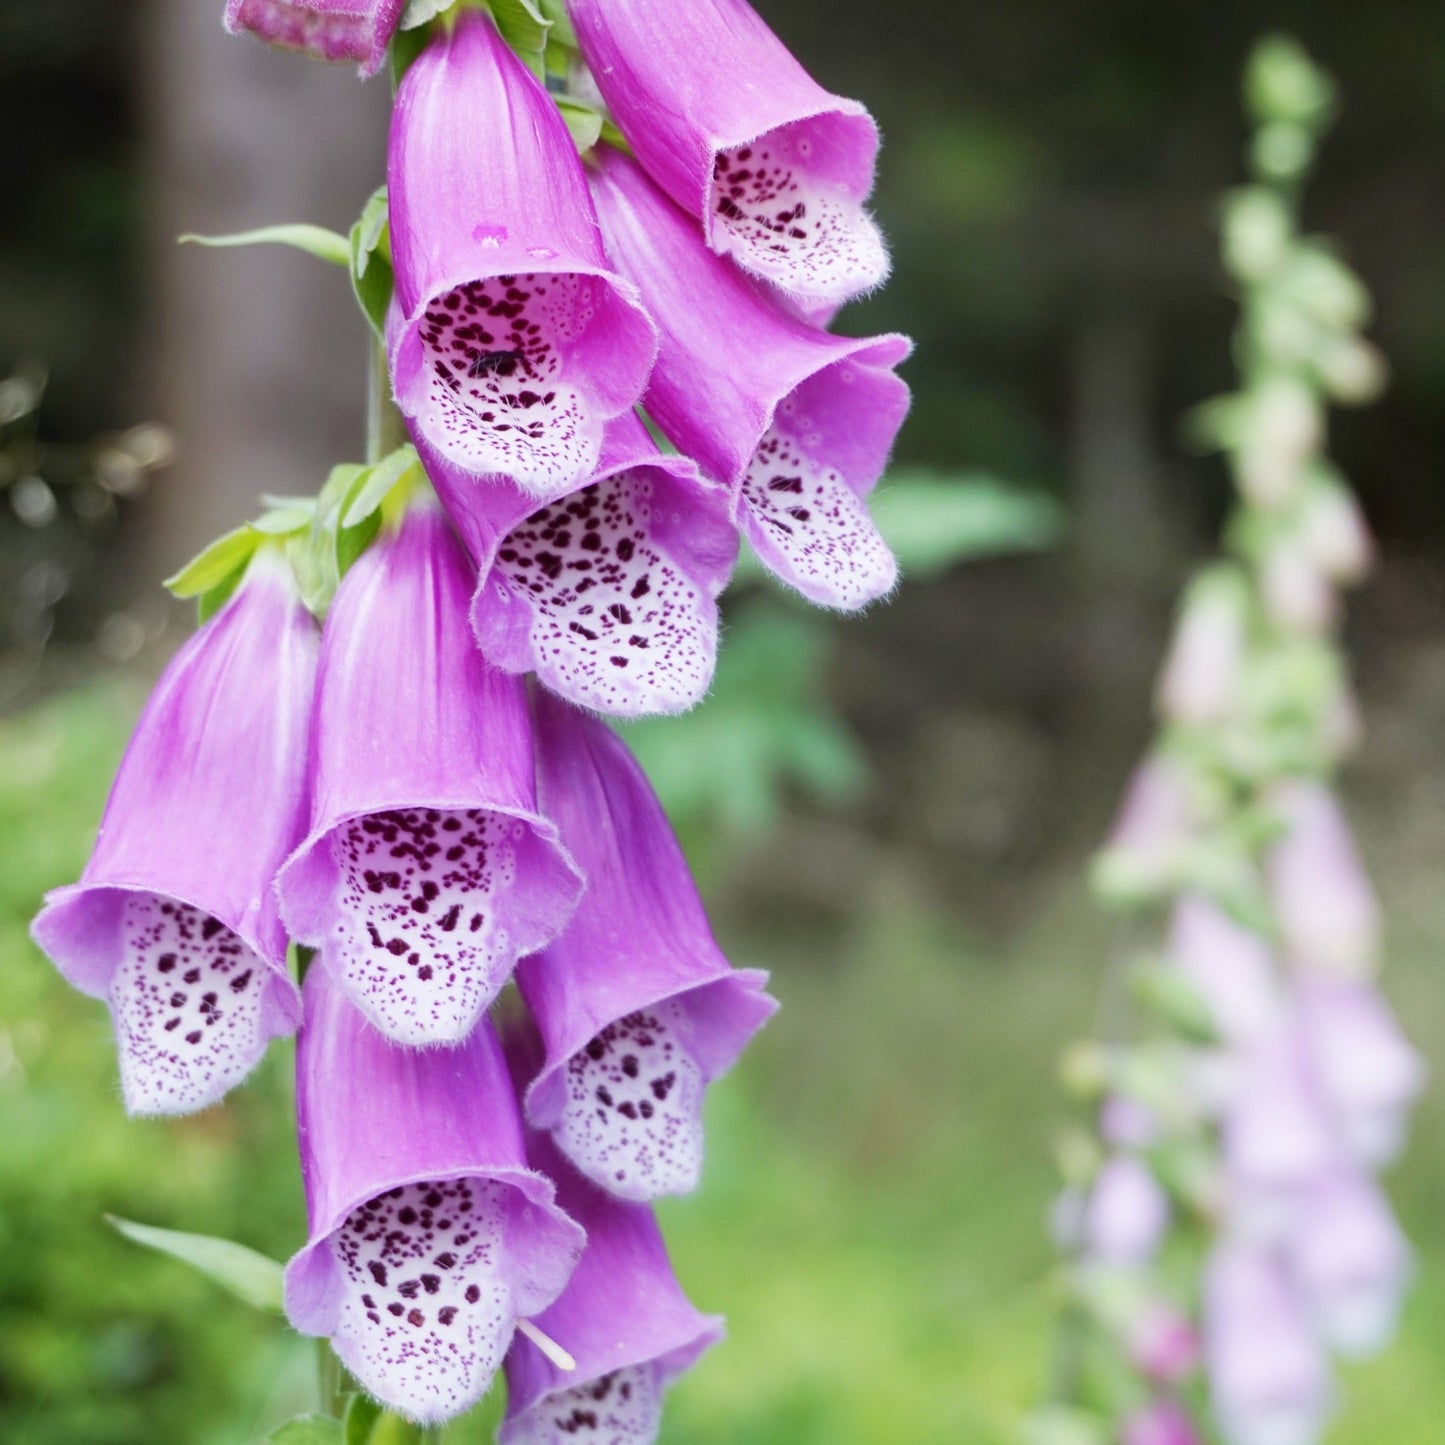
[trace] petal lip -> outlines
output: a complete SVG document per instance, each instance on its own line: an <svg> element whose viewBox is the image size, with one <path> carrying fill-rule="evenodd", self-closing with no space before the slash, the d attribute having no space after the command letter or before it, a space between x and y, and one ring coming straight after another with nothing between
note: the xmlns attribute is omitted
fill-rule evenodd
<svg viewBox="0 0 1445 1445"><path fill-rule="evenodd" d="M247 30L266 42L285 48L301 50L325 61L356 60L363 79L375 73L384 59L389 42L400 21L406 0L228 0L224 17L225 28L234 35Z"/></svg>

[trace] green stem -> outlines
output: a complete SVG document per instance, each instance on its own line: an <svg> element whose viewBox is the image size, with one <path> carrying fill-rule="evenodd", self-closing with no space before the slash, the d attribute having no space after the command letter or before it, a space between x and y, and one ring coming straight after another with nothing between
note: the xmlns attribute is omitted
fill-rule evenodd
<svg viewBox="0 0 1445 1445"><path fill-rule="evenodd" d="M324 1414L340 1419L344 1417L346 1407L345 1378L340 1362L334 1352L328 1339L322 1338L317 1341L317 1371L319 1406Z"/></svg>
<svg viewBox="0 0 1445 1445"><path fill-rule="evenodd" d="M408 440L402 417L391 396L391 389L384 347L380 339L372 336L369 354L367 420L367 462L374 465Z"/></svg>

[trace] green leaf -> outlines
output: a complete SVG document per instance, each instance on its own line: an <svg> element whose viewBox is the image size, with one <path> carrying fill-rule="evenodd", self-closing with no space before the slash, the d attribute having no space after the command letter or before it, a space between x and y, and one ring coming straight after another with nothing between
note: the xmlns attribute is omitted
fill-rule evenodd
<svg viewBox="0 0 1445 1445"><path fill-rule="evenodd" d="M385 316L391 299L394 282L389 243L389 214L386 186L373 193L350 232L349 241L349 268L354 293L361 309L377 336L384 339Z"/></svg>
<svg viewBox="0 0 1445 1445"><path fill-rule="evenodd" d="M951 565L967 559L1044 549L1057 543L1064 529L1064 511L1054 499L1040 492L1023 490L981 473L950 477L919 470L893 472L870 499L870 508L880 530L895 553L905 577L924 578L940 575Z"/></svg>
<svg viewBox="0 0 1445 1445"><path fill-rule="evenodd" d="M545 53L552 22L540 10L535 0L487 0L502 37L541 80L545 78Z"/></svg>
<svg viewBox="0 0 1445 1445"><path fill-rule="evenodd" d="M315 502L308 498L305 503L293 503L269 509L251 524L256 531L267 535L284 536L301 530L310 524L315 512Z"/></svg>
<svg viewBox="0 0 1445 1445"><path fill-rule="evenodd" d="M178 239L181 244L191 243L214 248L239 247L260 244L278 244L292 246L327 262L345 267L349 264L350 252L346 238L325 228L305 223L294 223L269 226L245 232L219 236L208 236L192 233L183 234Z"/></svg>
<svg viewBox="0 0 1445 1445"><path fill-rule="evenodd" d="M603 132L605 119L601 112L586 103L569 96L553 96L555 103L570 132L579 154L585 154L597 143Z"/></svg>
<svg viewBox="0 0 1445 1445"><path fill-rule="evenodd" d="M266 1438L270 1445L348 1445L341 1421L327 1416L312 1414L298 1417L286 1422L269 1434Z"/></svg>
<svg viewBox="0 0 1445 1445"><path fill-rule="evenodd" d="M191 1266L255 1308L279 1313L282 1307L282 1265L266 1256L230 1240L148 1226L108 1214L107 1222L133 1242L171 1256Z"/></svg>
<svg viewBox="0 0 1445 1445"><path fill-rule="evenodd" d="M163 584L179 599L200 596L242 571L263 539L254 527L246 524L215 540Z"/></svg>
<svg viewBox="0 0 1445 1445"><path fill-rule="evenodd" d="M416 450L409 444L399 448L355 479L342 502L340 513L342 527L354 527L379 508L397 483L408 473L420 465Z"/></svg>

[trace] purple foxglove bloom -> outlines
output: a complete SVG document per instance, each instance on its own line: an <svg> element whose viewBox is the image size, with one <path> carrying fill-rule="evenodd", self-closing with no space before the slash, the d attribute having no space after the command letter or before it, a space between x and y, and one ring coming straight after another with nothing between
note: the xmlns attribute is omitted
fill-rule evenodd
<svg viewBox="0 0 1445 1445"><path fill-rule="evenodd" d="M292 1032L299 1017L299 1000L286 968L287 939L272 896L272 877L306 825L306 720L313 697L317 636L278 548L258 550L232 599L182 647L165 671L143 713L111 790L94 851L78 883L51 891L31 932L72 985L109 1003L117 1033L123 1098L131 1114L177 1114L212 1105L251 1071L272 1037Z"/></svg>
<svg viewBox="0 0 1445 1445"><path fill-rule="evenodd" d="M1354 845L1347 822L1331 792L1320 782L1296 781L1281 785L1272 796L1284 830L1268 861L1269 880L1287 950L1296 963L1332 973L1357 976L1372 974L1377 959L1380 929L1376 899Z"/></svg>
<svg viewBox="0 0 1445 1445"><path fill-rule="evenodd" d="M1364 1166L1377 1169L1391 1162L1402 1148L1411 1105L1423 1086L1426 1067L1402 1034L1389 1005L1371 985L1316 976L1301 979L1295 991L1304 1046L1318 1086L1335 1117L1346 1149Z"/></svg>
<svg viewBox="0 0 1445 1445"><path fill-rule="evenodd" d="M1280 1261L1269 1251L1234 1240L1217 1245L1206 1268L1203 1311L1206 1364L1215 1416L1226 1445L1317 1445L1332 1407L1333 1392L1325 1353L1303 1306Z"/></svg>
<svg viewBox="0 0 1445 1445"><path fill-rule="evenodd" d="M1182 1404L1172 1399L1157 1399L1129 1414L1121 1429L1120 1445L1202 1445L1202 1439Z"/></svg>
<svg viewBox="0 0 1445 1445"><path fill-rule="evenodd" d="M391 1043L372 1027L321 967L308 971L297 1061L297 1108L309 1227L307 1243L286 1266L284 1299L288 1317L299 1332L329 1338L340 1360L370 1394L407 1417L431 1424L461 1413L484 1394L510 1343L516 1321L545 1309L559 1295L584 1245L583 1231L556 1206L552 1183L526 1165L521 1127L502 1051L489 1022L483 1019L463 1044L451 1050L415 1050Z"/></svg>
<svg viewBox="0 0 1445 1445"><path fill-rule="evenodd" d="M733 487L737 523L767 566L815 603L852 610L885 593L896 580L896 563L868 514L865 497L880 476L908 405L908 389L892 372L911 347L901 335L849 340L819 332L781 310L763 292L704 247L687 221L632 160L605 147L588 171L608 253L624 274L637 284L661 335L660 349L644 401L649 414L675 444L710 476Z"/></svg>
<svg viewBox="0 0 1445 1445"><path fill-rule="evenodd" d="M1281 1022L1284 1000L1270 948L1261 936L1237 923L1203 895L1192 893L1181 896L1173 915L1168 952L1171 963L1202 995L1221 1038L1231 1044L1246 1045L1274 1031Z"/></svg>
<svg viewBox="0 0 1445 1445"><path fill-rule="evenodd" d="M672 1271L660 1230L648 1206L618 1200L578 1176L543 1134L529 1138L530 1162L556 1182L558 1204L586 1230L587 1246L562 1295L535 1320L539 1328L573 1357L577 1369L563 1374L530 1340L517 1336L505 1360L508 1385L507 1417L498 1434L499 1445L570 1445L576 1441L626 1441L630 1445L648 1445L658 1437L664 1389L723 1336L723 1320L700 1314L686 1298Z"/></svg>
<svg viewBox="0 0 1445 1445"><path fill-rule="evenodd" d="M1199 1340L1191 1321L1175 1306L1162 1300L1149 1303L1129 1332L1129 1354L1134 1367L1148 1378L1158 1383L1176 1385L1183 1382L1197 1368L1199 1360Z"/></svg>
<svg viewBox="0 0 1445 1445"><path fill-rule="evenodd" d="M1304 1200L1288 1242L1290 1258L1317 1326L1333 1346L1347 1357L1360 1358L1380 1351L1394 1332L1402 1298L1412 1272L1410 1249L1385 1199L1372 1180L1343 1169L1315 1186Z"/></svg>
<svg viewBox="0 0 1445 1445"><path fill-rule="evenodd" d="M533 754L523 681L491 668L473 643L466 612L473 576L463 549L432 498L422 498L352 566L338 590L325 627L313 722L313 798L311 832L278 878L282 911L294 937L322 951L322 961L369 1019L389 1037L414 1045L462 1040L510 975L517 955L539 948L561 928L580 894L581 881L550 824L536 810Z"/></svg>
<svg viewBox="0 0 1445 1445"><path fill-rule="evenodd" d="M584 488L531 496L503 478L481 481L448 462L418 435L418 449L428 474L476 560L481 575L470 613L477 639L490 662L508 672L535 670L541 682L578 705L621 716L680 711L701 700L713 675L718 637L717 597L731 573L738 546L726 491L703 481L687 458L661 454L636 416L629 413L608 422L598 468Z"/></svg>
<svg viewBox="0 0 1445 1445"><path fill-rule="evenodd" d="M1223 722L1237 706L1246 645L1246 592L1235 575L1224 574L1204 576L1191 590L1175 633L1157 691L1157 706L1164 718L1197 725Z"/></svg>
<svg viewBox="0 0 1445 1445"><path fill-rule="evenodd" d="M656 350L655 333L635 293L606 263L576 146L553 102L479 9L465 9L410 67L397 94L388 158L391 248L403 324L390 354L398 407L437 450L473 473L510 476L522 489L536 492L585 482L597 462L604 421L630 409L640 397Z"/></svg>
<svg viewBox="0 0 1445 1445"><path fill-rule="evenodd" d="M654 181L703 232L709 247L792 295L812 301L842 301L881 284L889 268L883 240L862 206L871 190L879 135L863 105L830 94L816 84L744 0L694 0L685 6L659 7L654 0L568 0L568 8L587 64L610 110Z"/></svg>
<svg viewBox="0 0 1445 1445"><path fill-rule="evenodd" d="M587 890L567 930L543 951L518 964L517 982L542 1036L546 1061L526 1092L526 1113L534 1128L551 1131L559 1148L585 1176L617 1195L635 1200L690 1190L698 1180L702 1158L701 1105L706 1084L726 1070L777 1006L763 991L765 973L732 970L715 943L680 849L643 774L621 740L606 725L546 693L539 693L536 702L539 798L587 876Z"/></svg>
<svg viewBox="0 0 1445 1445"><path fill-rule="evenodd" d="M1083 1236L1086 1249L1093 1256L1112 1265L1143 1265L1155 1255L1170 1217L1167 1196L1150 1169L1139 1159L1123 1153L1107 1160L1094 1181L1085 1210Z"/></svg>
<svg viewBox="0 0 1445 1445"><path fill-rule="evenodd" d="M1129 894L1157 889L1169 883L1176 875L1182 854L1191 840L1194 823L1189 780L1179 765L1165 755L1153 754L1139 763L1131 776L1098 862L1100 876L1107 886Z"/></svg>
<svg viewBox="0 0 1445 1445"><path fill-rule="evenodd" d="M406 0L227 0L225 26L232 34L247 31L276 46L301 50L325 61L356 60L362 76L370 76L379 68L401 16Z"/></svg>

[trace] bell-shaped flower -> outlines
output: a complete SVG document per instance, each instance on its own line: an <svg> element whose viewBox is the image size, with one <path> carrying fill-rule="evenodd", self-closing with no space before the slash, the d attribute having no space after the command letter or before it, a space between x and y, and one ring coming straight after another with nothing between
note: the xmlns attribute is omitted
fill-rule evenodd
<svg viewBox="0 0 1445 1445"><path fill-rule="evenodd" d="M31 932L72 985L109 1003L115 1025L124 1103L135 1114L176 1114L211 1105L248 1074L272 1037L294 1030L300 1003L286 969L287 940L271 892L275 872L306 826L306 728L314 681L318 637L279 549L266 545L255 554L233 597L177 652L146 706L113 785L92 855L78 883L51 891Z"/></svg>
<svg viewBox="0 0 1445 1445"><path fill-rule="evenodd" d="M1317 1326L1337 1351L1353 1359L1379 1352L1394 1333L1402 1298L1412 1274L1411 1251L1382 1192L1373 1181L1351 1169L1341 1169L1318 1183L1305 1198L1287 1242L1290 1259Z"/></svg>
<svg viewBox="0 0 1445 1445"><path fill-rule="evenodd" d="M1127 1341L1129 1359L1134 1368L1150 1380L1160 1384L1179 1385L1194 1372L1199 1362L1199 1338L1193 1323L1177 1305L1162 1299L1153 1299L1143 1308L1128 1330Z"/></svg>
<svg viewBox="0 0 1445 1445"><path fill-rule="evenodd" d="M1202 1445L1203 1438L1194 1426L1187 1411L1179 1401L1168 1398L1159 1398L1129 1413L1121 1426L1120 1445Z"/></svg>
<svg viewBox="0 0 1445 1445"><path fill-rule="evenodd" d="M1083 1220L1083 1243L1091 1257L1114 1265L1138 1265L1146 1263L1156 1254L1169 1220L1168 1196L1146 1163L1129 1154L1116 1154L1106 1161L1094 1180L1089 1193Z"/></svg>
<svg viewBox="0 0 1445 1445"><path fill-rule="evenodd" d="M1377 964L1380 928L1377 901L1338 803L1323 783L1299 780L1279 785L1271 799L1284 828L1267 861L1269 882L1286 948L1294 962L1309 968L1347 976L1369 976Z"/></svg>
<svg viewBox="0 0 1445 1445"><path fill-rule="evenodd" d="M744 0L693 0L682 6L659 6L655 0L568 0L568 7L586 62L612 114L655 183L679 206L712 249L802 300L839 302L879 285L887 275L888 261L881 235L863 207L873 185L878 131L862 104L832 95L817 85Z"/></svg>
<svg viewBox="0 0 1445 1445"><path fill-rule="evenodd" d="M464 551L433 497L419 495L345 575L326 620L314 715L311 831L277 881L283 914L295 939L321 950L322 961L369 1019L389 1037L414 1045L462 1040L510 976L516 958L543 945L563 927L582 885L552 825L537 812L531 731L523 680L492 668L475 646L466 615L474 578Z"/></svg>
<svg viewBox="0 0 1445 1445"><path fill-rule="evenodd" d="M797 320L701 243L694 228L630 158L604 146L588 170L610 259L637 285L660 334L660 348L644 400L648 413L680 450L697 461L705 474L732 487L737 524L768 567L814 602L847 610L860 607L886 592L896 580L895 560L869 516L865 498L878 479L908 406L908 390L891 369L907 356L911 343L896 334L856 340L828 335Z"/></svg>
<svg viewBox="0 0 1445 1445"><path fill-rule="evenodd" d="M417 435L418 449L430 477L476 561L480 576L470 615L477 639L490 662L510 672L535 671L541 682L578 705L621 716L682 711L702 698L713 676L718 640L717 598L730 575L738 547L726 489L704 482L689 459L660 452L637 417L629 412L608 422L598 466L587 486L531 496L503 477L481 480L450 463Z"/></svg>
<svg viewBox="0 0 1445 1445"><path fill-rule="evenodd" d="M1206 1368L1215 1420L1226 1445L1318 1445L1334 1402L1327 1357L1310 1319L1280 1260L1273 1253L1250 1244L1227 1240L1216 1246L1205 1270L1203 1314Z"/></svg>
<svg viewBox="0 0 1445 1445"><path fill-rule="evenodd" d="M1315 1079L1337 1121L1345 1147L1364 1167L1379 1168L1393 1161L1403 1145L1411 1106L1424 1084L1425 1064L1403 1035L1388 1003L1371 984L1315 976L1299 979L1295 993L1301 1034Z"/></svg>
<svg viewBox="0 0 1445 1445"><path fill-rule="evenodd" d="M723 1336L723 1320L700 1314L687 1299L673 1273L660 1230L649 1206L621 1201L578 1176L544 1134L528 1137L531 1164L556 1182L558 1204L586 1230L587 1245L561 1296L535 1319L538 1328L571 1356L575 1367L564 1373L530 1338L516 1336L505 1361L508 1389L507 1416L498 1434L499 1445L571 1445L577 1441L625 1441L629 1445L652 1445L659 1432L664 1389Z"/></svg>
<svg viewBox="0 0 1445 1445"><path fill-rule="evenodd" d="M577 150L556 107L481 9L465 8L411 65L397 93L387 165L391 248L402 323L390 353L396 402L421 436L458 465L478 474L508 476L526 491L583 484L596 467L604 421L630 409L641 395L656 348L655 333L634 292L607 265Z"/></svg>
<svg viewBox="0 0 1445 1445"><path fill-rule="evenodd" d="M1155 702L1165 719L1198 725L1215 724L1226 720L1238 707L1247 636L1248 592L1242 578L1232 570L1222 568L1205 573L1189 589L1160 679Z"/></svg>
<svg viewBox="0 0 1445 1445"><path fill-rule="evenodd" d="M1245 1046L1279 1028L1286 1002L1269 945L1262 936L1231 919L1216 903L1193 891L1180 897L1172 918L1167 957L1172 965L1190 982L1204 1000L1220 1038L1230 1044Z"/></svg>
<svg viewBox="0 0 1445 1445"><path fill-rule="evenodd" d="M642 771L621 740L603 723L543 691L536 698L539 799L587 877L587 892L563 935L518 965L517 982L542 1037L546 1060L525 1094L528 1121L552 1133L562 1152L592 1181L624 1198L641 1199L693 1189L702 1165L702 1102L706 1084L731 1066L747 1042L775 1009L762 971L732 971L714 940L680 849Z"/></svg>
<svg viewBox="0 0 1445 1445"><path fill-rule="evenodd" d="M232 33L250 32L273 45L299 50L326 61L355 60L363 76L369 76L379 68L402 14L405 0L228 0L225 12L225 27Z"/></svg>
<svg viewBox="0 0 1445 1445"><path fill-rule="evenodd" d="M493 1028L485 1018L456 1049L415 1050L392 1043L372 1027L323 968L313 965L307 976L297 1062L298 1127L309 1226L308 1240L285 1269L285 1308L293 1326L304 1334L329 1338L340 1360L367 1392L407 1418L433 1424L466 1410L485 1393L510 1344L517 1323L545 1309L559 1295L584 1245L584 1233L555 1203L553 1183L528 1167L510 1079Z"/></svg>

